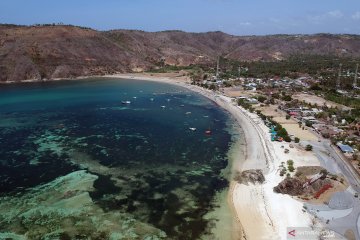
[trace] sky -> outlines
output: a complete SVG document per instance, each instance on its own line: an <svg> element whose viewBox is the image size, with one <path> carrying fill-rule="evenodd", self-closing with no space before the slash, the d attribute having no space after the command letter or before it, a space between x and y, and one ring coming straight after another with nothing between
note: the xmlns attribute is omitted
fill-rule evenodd
<svg viewBox="0 0 360 240"><path fill-rule="evenodd" d="M62 23L89 27L99 30L122 29L133 29L149 31L178 30L193 32L221 31L235 35L297 34L334 33L360 34L360 0L101 0L0 0L0 23L6 23L27 25L49 23Z"/></svg>

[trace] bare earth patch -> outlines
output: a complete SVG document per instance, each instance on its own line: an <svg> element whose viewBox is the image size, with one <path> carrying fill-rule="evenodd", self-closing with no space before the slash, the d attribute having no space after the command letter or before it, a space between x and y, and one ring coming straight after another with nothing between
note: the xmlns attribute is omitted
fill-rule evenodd
<svg viewBox="0 0 360 240"><path fill-rule="evenodd" d="M325 104L329 107L335 108L336 107L337 107L344 110L350 110L351 108L345 106L331 101L325 100L324 98L317 96L309 94L299 93L301 94L296 94L293 96L291 96L295 99L297 99L300 101L305 101L306 103L313 104L317 104L318 106L322 106Z"/></svg>

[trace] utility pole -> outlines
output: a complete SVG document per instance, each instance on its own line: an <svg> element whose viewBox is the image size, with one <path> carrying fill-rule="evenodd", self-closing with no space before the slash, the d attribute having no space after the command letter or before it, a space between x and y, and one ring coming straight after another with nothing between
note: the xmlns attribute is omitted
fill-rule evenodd
<svg viewBox="0 0 360 240"><path fill-rule="evenodd" d="M340 62L338 75L336 85L337 90L340 90L340 80L342 68L342 64Z"/></svg>
<svg viewBox="0 0 360 240"><path fill-rule="evenodd" d="M356 68L354 79L353 86L356 90L357 86L357 82L358 68L359 64L357 64L356 67Z"/></svg>

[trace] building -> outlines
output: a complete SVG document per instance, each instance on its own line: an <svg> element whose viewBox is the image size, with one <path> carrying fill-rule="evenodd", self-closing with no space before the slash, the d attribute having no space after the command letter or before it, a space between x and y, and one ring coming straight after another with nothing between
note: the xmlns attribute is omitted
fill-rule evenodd
<svg viewBox="0 0 360 240"><path fill-rule="evenodd" d="M343 144L339 143L337 145L342 152L345 153L350 153L350 154L354 153L354 152L353 148L348 145Z"/></svg>
<svg viewBox="0 0 360 240"><path fill-rule="evenodd" d="M303 117L301 118L304 123L309 122L312 124L320 122L314 117L310 116L308 117Z"/></svg>
<svg viewBox="0 0 360 240"><path fill-rule="evenodd" d="M317 123L319 124L313 124L312 126L315 130L317 132L323 136L325 138L330 138L334 137L343 132L344 131L336 127L331 125L327 125L322 123Z"/></svg>

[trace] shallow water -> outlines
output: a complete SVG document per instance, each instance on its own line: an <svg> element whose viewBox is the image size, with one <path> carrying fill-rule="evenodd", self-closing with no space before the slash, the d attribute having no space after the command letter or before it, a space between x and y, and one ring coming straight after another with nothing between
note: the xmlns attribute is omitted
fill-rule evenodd
<svg viewBox="0 0 360 240"><path fill-rule="evenodd" d="M228 186L227 178L220 173L228 165L227 154L231 141L231 136L227 129L231 123L229 116L212 102L197 94L180 87L152 82L110 79L90 79L79 81L68 81L9 85L0 87L0 179L1 202L6 198L14 202L35 196L39 185L49 183L57 178L82 169L97 177L93 185L95 189L90 191L90 197L103 214L125 214L136 222L146 224L163 232L157 238L184 239L197 239L208 231L212 221L203 217L215 207L213 199L215 194ZM6 221L0 217L0 232L14 232L18 235L30 230L22 225L15 228L13 223L24 221L10 216ZM55 230L43 223L41 233L58 232L62 236L74 236L57 226ZM145 236L144 229L133 228L135 236ZM212 135L206 135L205 130L211 130ZM122 101L131 101L124 105ZM31 195L26 195L32 188ZM189 130L190 126L197 131Z"/></svg>

